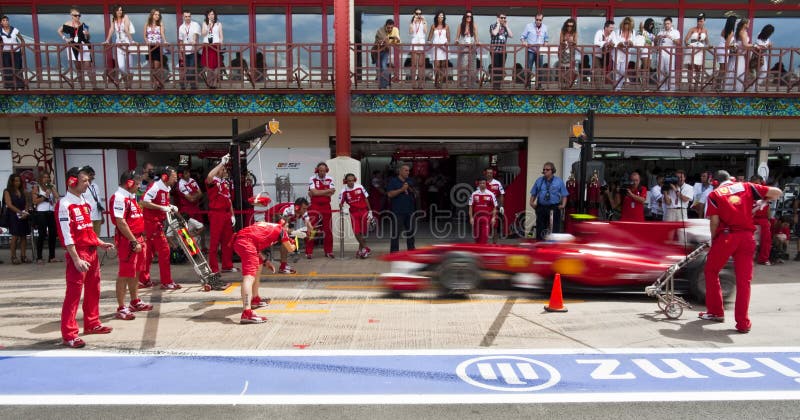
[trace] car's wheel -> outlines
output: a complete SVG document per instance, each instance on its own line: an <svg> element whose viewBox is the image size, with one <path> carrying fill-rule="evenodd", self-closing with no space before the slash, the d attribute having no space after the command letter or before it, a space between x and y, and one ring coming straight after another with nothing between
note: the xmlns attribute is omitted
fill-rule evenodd
<svg viewBox="0 0 800 420"><path fill-rule="evenodd" d="M689 291L691 296L699 303L704 303L706 294L706 281L704 271L706 260L706 256L702 256L688 271ZM720 285L722 290L723 300L728 301L735 296L736 284L735 275L728 268L723 268L719 275L720 279Z"/></svg>
<svg viewBox="0 0 800 420"><path fill-rule="evenodd" d="M440 265L437 271L437 279L439 283L449 294L465 294L477 287L481 278L480 271L473 255L461 253L455 253L447 255Z"/></svg>

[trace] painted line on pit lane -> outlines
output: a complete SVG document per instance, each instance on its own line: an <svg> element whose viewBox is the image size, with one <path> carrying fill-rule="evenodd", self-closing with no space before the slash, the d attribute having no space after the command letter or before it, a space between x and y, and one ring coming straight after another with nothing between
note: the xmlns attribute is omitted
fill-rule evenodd
<svg viewBox="0 0 800 420"><path fill-rule="evenodd" d="M227 404L435 404L672 401L781 400L800 399L800 348L667 349L535 350L492 349L440 350L339 351L296 350L292 351L100 352L66 350L39 352L0 352L0 405L144 404L148 405ZM145 368L149 381L118 381L119 376L141 375ZM247 384L247 394L242 395L243 384ZM53 381L54 376L70 380Z"/></svg>
<svg viewBox="0 0 800 420"><path fill-rule="evenodd" d="M284 305L294 307L298 305L378 305L391 304L395 305L402 304L427 304L432 305L455 304L504 304L508 298L498 299L477 299L473 298L460 300L461 299L419 299L415 298L401 299L366 298L362 299L322 299L310 298L308 299L272 299L269 305ZM516 299L514 305L523 304L547 304L549 300L543 299ZM212 300L205 302L210 305L237 305L241 304L241 300ZM586 302L582 300L564 300L564 304L574 304Z"/></svg>

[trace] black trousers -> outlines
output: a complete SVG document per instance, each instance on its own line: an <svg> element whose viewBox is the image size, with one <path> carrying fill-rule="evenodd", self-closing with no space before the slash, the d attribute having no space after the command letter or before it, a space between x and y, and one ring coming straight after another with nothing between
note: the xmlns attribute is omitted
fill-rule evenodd
<svg viewBox="0 0 800 420"><path fill-rule="evenodd" d="M43 259L42 255L45 236L47 237L48 245L49 259L55 259L56 242L57 236L56 225L53 211L37 211L34 218L34 222L38 232L36 243L37 259Z"/></svg>
<svg viewBox="0 0 800 420"><path fill-rule="evenodd" d="M399 242L401 234L406 238L407 250L415 250L415 239L414 237L416 229L413 223L413 213L392 213L393 217L391 224L390 252L399 252ZM402 224L402 232L400 228Z"/></svg>
<svg viewBox="0 0 800 420"><path fill-rule="evenodd" d="M561 233L561 213L557 205L538 205L535 210L536 216L536 238L539 240L544 240L547 234L552 233ZM550 225L550 219L552 213L552 229Z"/></svg>

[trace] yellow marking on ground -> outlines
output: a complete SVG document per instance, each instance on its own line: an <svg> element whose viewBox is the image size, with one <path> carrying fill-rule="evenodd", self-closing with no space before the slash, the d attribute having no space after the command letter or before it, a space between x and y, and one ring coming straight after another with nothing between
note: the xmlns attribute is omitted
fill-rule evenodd
<svg viewBox="0 0 800 420"><path fill-rule="evenodd" d="M230 294L239 287L240 287L241 283L239 282L231 282L228 288L226 288L223 292L223 294L227 295Z"/></svg>
<svg viewBox="0 0 800 420"><path fill-rule="evenodd" d="M313 271L311 272L309 272L308 275L312 276L316 276L317 274L317 272Z"/></svg>
<svg viewBox="0 0 800 420"><path fill-rule="evenodd" d="M294 309L297 305L297 301L292 301L285 304L287 310L288 309Z"/></svg>

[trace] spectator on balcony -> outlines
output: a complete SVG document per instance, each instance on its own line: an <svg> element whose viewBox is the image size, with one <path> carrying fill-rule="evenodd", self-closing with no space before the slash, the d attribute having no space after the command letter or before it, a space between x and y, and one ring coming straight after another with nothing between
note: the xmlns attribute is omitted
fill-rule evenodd
<svg viewBox="0 0 800 420"><path fill-rule="evenodd" d="M447 46L450 42L450 31L449 27L446 23L446 15L441 9L435 14L433 26L428 35L428 41L434 45L432 53L434 64L434 76L435 88L441 88L442 83L447 81L448 55L448 48Z"/></svg>
<svg viewBox="0 0 800 420"><path fill-rule="evenodd" d="M614 31L615 24L613 20L607 20L603 28L597 31L594 38L594 51L592 68L595 87L599 88L604 83L612 83L611 74L611 69L613 68L612 57L613 47L619 43L617 35Z"/></svg>
<svg viewBox="0 0 800 420"><path fill-rule="evenodd" d="M498 13L496 22L490 25L490 29L492 50L492 61L491 66L493 89L500 89L504 78L504 66L506 58L506 44L509 38L514 36L508 26L508 20L506 14L502 13Z"/></svg>
<svg viewBox="0 0 800 420"><path fill-rule="evenodd" d="M103 44L108 44L111 40L113 35L114 41L114 46L112 56L116 67L126 87L130 89L132 79L131 70L133 57L128 52L127 45L134 43L133 36L135 30L129 18L123 9L123 5L114 6L111 18L111 27ZM118 78L113 77L115 81Z"/></svg>
<svg viewBox="0 0 800 420"><path fill-rule="evenodd" d="M20 46L24 44L24 40L18 29L10 25L10 20L6 15L0 18L0 44L2 44L2 60L4 87L8 89L25 89L25 81L22 70L23 66L23 54Z"/></svg>
<svg viewBox="0 0 800 420"><path fill-rule="evenodd" d="M642 47L640 51L640 78L644 90L649 90L649 86L651 82L651 75L653 71L651 53L651 48L654 44L655 38L655 22L652 18L648 18L642 23L640 23L639 32L636 38L635 45Z"/></svg>
<svg viewBox="0 0 800 420"><path fill-rule="evenodd" d="M758 89L763 90L767 73L767 56L772 46L770 38L774 32L774 26L770 24L764 26L753 44L753 48L749 62L749 70L752 80L748 90L754 92Z"/></svg>
<svg viewBox="0 0 800 420"><path fill-rule="evenodd" d="M628 64L631 58L635 57L634 40L634 20L630 17L625 17L622 22L617 37L617 41L615 51L615 74L616 72L615 90L620 91L628 78Z"/></svg>
<svg viewBox="0 0 800 420"><path fill-rule="evenodd" d="M63 24L57 31L60 37L71 46L68 51L69 57L77 72L78 80L82 90L85 86L84 78L88 75L92 88L97 87L93 70L91 46L89 45L90 37L89 26L80 21L81 15L80 11L75 8L70 9L71 20Z"/></svg>
<svg viewBox="0 0 800 420"><path fill-rule="evenodd" d="M548 45L549 39L549 34L547 26L543 24L543 13L538 13L535 17L534 22L529 22L525 27L520 39L523 45L526 49L526 67L525 86L528 90L531 86L531 78L536 77L536 88L541 89L540 78L536 71L540 65L540 52L539 47Z"/></svg>
<svg viewBox="0 0 800 420"><path fill-rule="evenodd" d="M219 75L218 67L221 65L221 49L219 44L223 44L223 30L222 23L218 21L218 16L214 9L210 9L205 14L206 17L202 26L201 35L203 45L202 49L202 53L200 61L201 65L204 69L203 74L205 82L208 87L213 89L217 87Z"/></svg>
<svg viewBox="0 0 800 420"><path fill-rule="evenodd" d="M412 83L412 87L416 89L424 87L425 77L425 44L427 39L428 29L428 24L423 15L421 9L417 8L414 12L409 27L409 33L412 45L410 54L411 58L411 72L410 76Z"/></svg>
<svg viewBox="0 0 800 420"><path fill-rule="evenodd" d="M577 39L577 26L576 21L572 18L568 18L564 23L560 31L558 52L560 71L560 87L562 90L572 87L576 80L576 62L575 58Z"/></svg>
<svg viewBox="0 0 800 420"><path fill-rule="evenodd" d="M178 41L181 52L179 60L179 64L183 71L183 79L181 83L182 90L187 86L184 82L188 82L190 89L197 89L196 80L196 74L198 62L198 57L197 46L200 42L201 27L198 23L193 21L191 12L184 11L183 14L183 22L178 30Z"/></svg>
<svg viewBox="0 0 800 420"><path fill-rule="evenodd" d="M247 60L241 57L241 52L235 52L235 58L231 60L230 67L231 65L231 80L238 81L243 81L243 74L249 74L249 68Z"/></svg>
<svg viewBox="0 0 800 420"><path fill-rule="evenodd" d="M663 21L663 28L656 36L657 43L660 45L658 69L659 71L659 90L664 91L674 91L677 87L675 75L675 68L677 56L677 50L675 47L679 45L681 38L680 32L672 26L672 21L671 17L665 17Z"/></svg>
<svg viewBox="0 0 800 420"><path fill-rule="evenodd" d="M697 17L697 21L696 26L690 29L687 33L684 41L689 51L687 58L688 78L689 79L690 91L700 90L705 72L704 68L705 56L705 51L708 45L708 32L705 27L705 15L701 12Z"/></svg>
<svg viewBox="0 0 800 420"><path fill-rule="evenodd" d="M458 74L459 87L463 88L470 87L476 87L477 78L476 69L476 46L479 42L478 38L477 25L475 24L472 11L468 10L463 16L457 32L455 43L460 45L458 61L459 76Z"/></svg>
<svg viewBox="0 0 800 420"><path fill-rule="evenodd" d="M391 67L392 67L391 58L394 51L392 47L400 43L399 30L395 27L395 23L393 19L387 19L383 27L379 28L376 33L373 47L373 51L377 53L377 57L372 58L378 63L378 80L380 89L391 87L392 72Z"/></svg>
<svg viewBox="0 0 800 420"><path fill-rule="evenodd" d="M151 9L147 22L144 29L146 43L148 44L148 59L150 66L152 79L156 90L160 90L164 88L164 79L162 54L163 52L162 45L166 43L166 37L163 23L160 11L156 9Z"/></svg>
<svg viewBox="0 0 800 420"><path fill-rule="evenodd" d="M741 18L737 24L733 44L732 51L728 61L728 75L733 77L732 86L732 90L738 92L744 92L747 62L747 56L751 48L750 38L748 34L749 22L748 18Z"/></svg>
<svg viewBox="0 0 800 420"><path fill-rule="evenodd" d="M715 51L715 59L718 64L717 73L715 77L715 89L719 91L727 88L729 84L728 81L730 76L728 72L728 61L731 48L733 44L733 39L735 34L736 16L729 16L721 33L719 42Z"/></svg>

